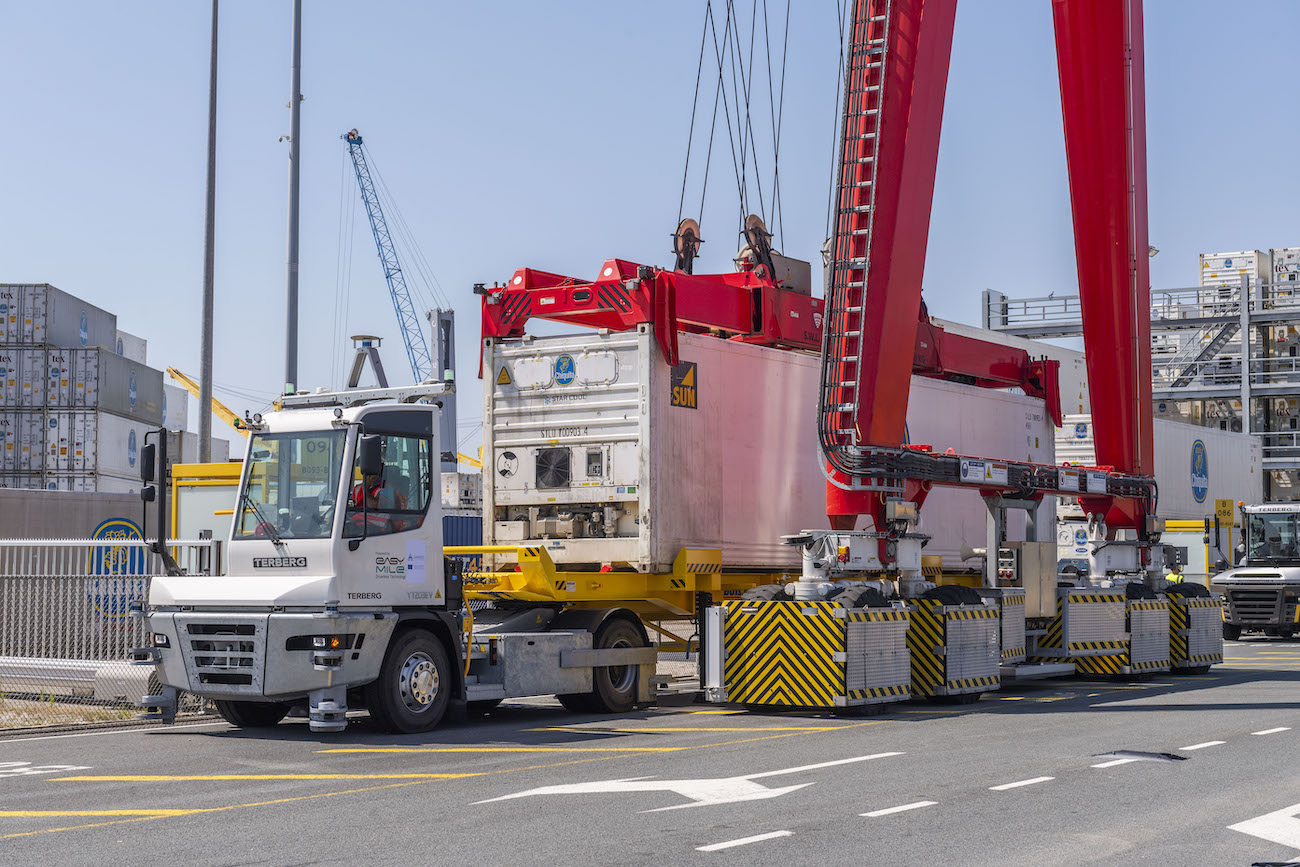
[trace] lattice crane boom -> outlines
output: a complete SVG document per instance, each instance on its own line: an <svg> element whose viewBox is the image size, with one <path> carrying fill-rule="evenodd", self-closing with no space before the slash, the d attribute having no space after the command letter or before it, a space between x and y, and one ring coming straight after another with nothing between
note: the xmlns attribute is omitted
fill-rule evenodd
<svg viewBox="0 0 1300 867"><path fill-rule="evenodd" d="M432 368L431 356L420 319L416 313L382 207L373 182L361 135L354 129L344 135L374 238L414 380L418 383L429 378Z"/></svg>

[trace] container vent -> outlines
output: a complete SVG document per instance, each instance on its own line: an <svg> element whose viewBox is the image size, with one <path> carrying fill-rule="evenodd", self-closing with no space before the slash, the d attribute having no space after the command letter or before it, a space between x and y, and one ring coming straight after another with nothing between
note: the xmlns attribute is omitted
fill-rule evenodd
<svg viewBox="0 0 1300 867"><path fill-rule="evenodd" d="M569 486L571 474L571 462L570 449L566 447L538 449L536 457L536 488L557 488Z"/></svg>

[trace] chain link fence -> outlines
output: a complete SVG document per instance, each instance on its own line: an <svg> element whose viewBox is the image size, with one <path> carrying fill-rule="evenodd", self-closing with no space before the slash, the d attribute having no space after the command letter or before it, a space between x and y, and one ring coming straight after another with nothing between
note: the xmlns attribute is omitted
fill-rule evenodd
<svg viewBox="0 0 1300 867"><path fill-rule="evenodd" d="M135 665L128 660L132 649L148 645L145 619L131 614L132 604L146 600L152 576L164 573L163 559L140 540L0 540L0 735L35 729L134 723L138 700L159 691L152 665ZM186 574L208 574L219 570L220 543L211 540L175 541L168 542L169 552ZM180 708L191 716L209 713L210 708L192 696Z"/></svg>

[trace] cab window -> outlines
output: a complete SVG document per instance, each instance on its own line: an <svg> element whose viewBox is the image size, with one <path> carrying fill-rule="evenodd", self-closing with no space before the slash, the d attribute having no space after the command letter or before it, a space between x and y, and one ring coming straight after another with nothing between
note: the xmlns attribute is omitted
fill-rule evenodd
<svg viewBox="0 0 1300 867"><path fill-rule="evenodd" d="M432 462L431 441L428 437L393 435L381 435L382 473L377 476L362 477L358 465L354 462L352 476L353 482L348 500L348 512L344 530L344 537L359 537L363 535L374 536L416 529L422 525L431 500L432 488Z"/></svg>

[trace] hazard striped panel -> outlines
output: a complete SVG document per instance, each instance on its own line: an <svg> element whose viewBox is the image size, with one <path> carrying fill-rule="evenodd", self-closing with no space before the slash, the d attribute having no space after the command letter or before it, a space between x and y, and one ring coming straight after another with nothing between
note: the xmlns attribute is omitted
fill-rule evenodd
<svg viewBox="0 0 1300 867"><path fill-rule="evenodd" d="M843 693L844 665L835 660L846 652L846 637L842 622L834 613L845 609L833 602L738 602L728 602L725 635L726 659L724 671L729 700L737 703L805 707L834 707L836 696Z"/></svg>
<svg viewBox="0 0 1300 867"><path fill-rule="evenodd" d="M912 690L913 696L926 697L995 689L1000 685L999 610L985 606L946 606L937 600L918 600L911 605L912 623L908 633L908 646L911 653Z"/></svg>
<svg viewBox="0 0 1300 867"><path fill-rule="evenodd" d="M1187 597L1171 595L1169 599L1170 633L1170 656L1172 668L1198 667L1209 664L1217 664L1223 661L1221 620L1222 620L1221 600L1216 597Z"/></svg>
<svg viewBox="0 0 1300 867"><path fill-rule="evenodd" d="M1001 617L1001 635L1002 661L1012 664L1023 662L1026 657L1026 626L1025 607L1026 597L1024 591L1004 588L999 597Z"/></svg>

